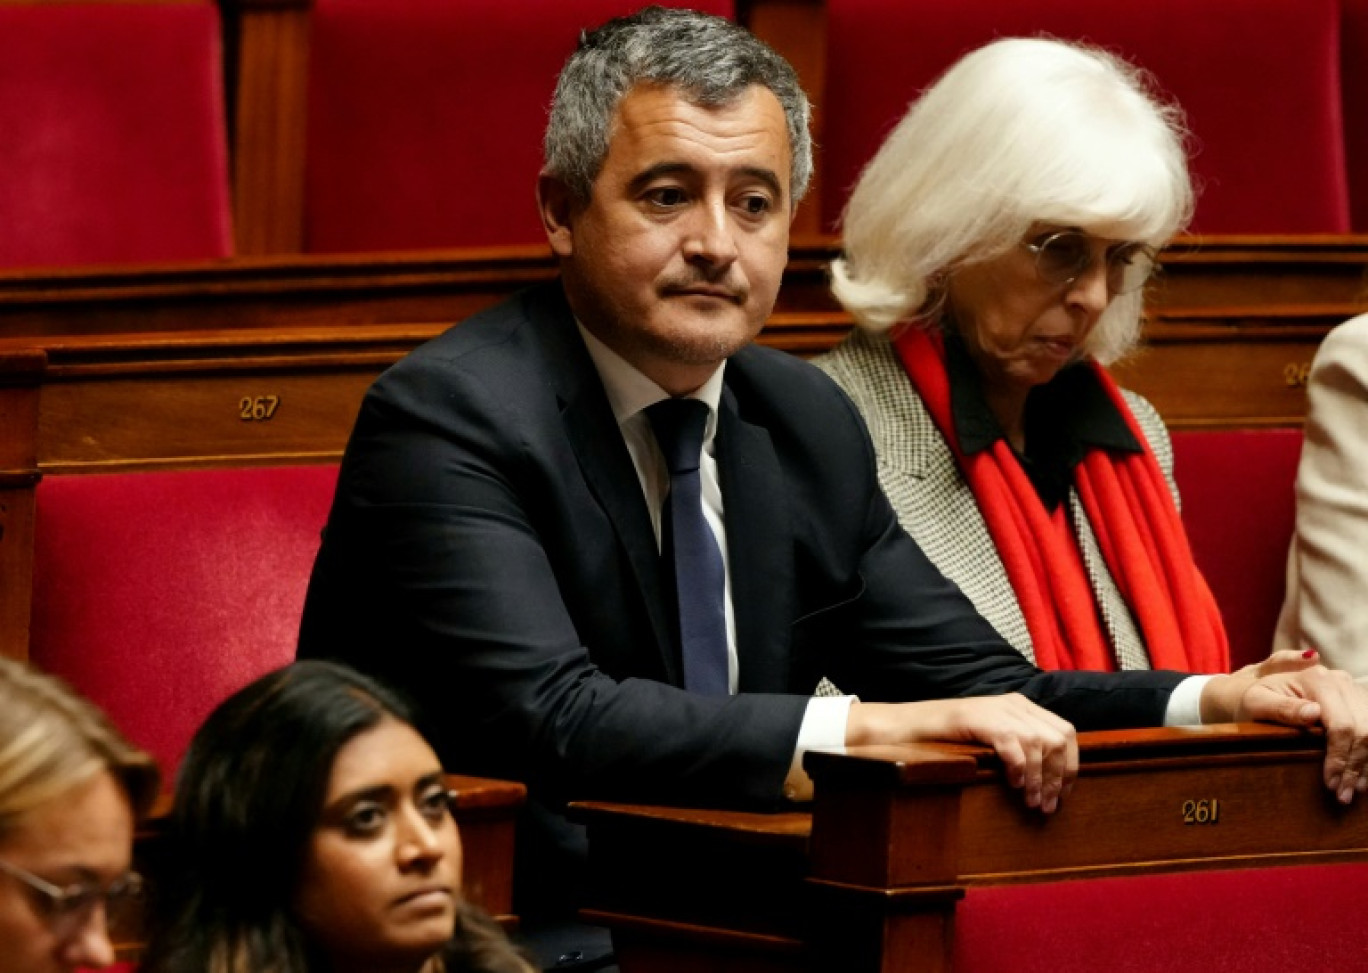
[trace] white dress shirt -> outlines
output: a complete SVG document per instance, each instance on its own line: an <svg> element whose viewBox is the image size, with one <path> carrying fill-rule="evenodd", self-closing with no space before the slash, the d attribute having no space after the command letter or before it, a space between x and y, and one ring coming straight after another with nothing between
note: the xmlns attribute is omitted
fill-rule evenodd
<svg viewBox="0 0 1368 973"><path fill-rule="evenodd" d="M602 382L637 473L646 500L659 550L661 542L661 513L669 485L669 473L644 409L670 395L583 327L577 325ZM702 385L688 396L704 402L709 410L700 465L702 497L705 517L719 545L724 567L729 692L737 692L738 667L730 571L723 502L715 453L717 411L723 386L725 362ZM796 745L792 768L800 768L802 755L809 749L843 750L849 711L856 696L814 697L809 700ZM1200 693L1209 677L1190 677L1179 684L1171 695L1165 714L1165 726L1200 724Z"/></svg>
<svg viewBox="0 0 1368 973"><path fill-rule="evenodd" d="M580 325L579 329L602 382L642 486L659 549L661 541L661 513L669 485L669 473L644 410L670 395ZM730 569L722 496L715 453L717 411L723 385L725 362L690 397L704 402L709 408L700 466L701 487L705 518L718 543L724 566L729 691L737 691L738 667ZM798 767L807 749L843 749L849 710L855 696L834 697L814 697L809 700L796 745L792 766Z"/></svg>

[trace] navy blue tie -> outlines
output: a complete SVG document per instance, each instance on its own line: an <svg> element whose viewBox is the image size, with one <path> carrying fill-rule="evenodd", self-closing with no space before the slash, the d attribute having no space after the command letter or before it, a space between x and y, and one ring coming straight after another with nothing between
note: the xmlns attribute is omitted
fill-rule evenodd
<svg viewBox="0 0 1368 973"><path fill-rule="evenodd" d="M715 537L704 517L701 490L700 463L702 446L709 409L705 402L694 399L666 399L645 409L670 473L670 489L662 510L662 557L672 572L677 600L685 689L707 695L729 694L727 641L725 618L725 577L721 554Z"/></svg>

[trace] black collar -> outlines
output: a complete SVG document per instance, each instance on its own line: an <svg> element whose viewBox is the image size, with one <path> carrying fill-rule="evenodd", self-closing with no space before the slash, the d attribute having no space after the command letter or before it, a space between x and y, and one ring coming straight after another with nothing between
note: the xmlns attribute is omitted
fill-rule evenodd
<svg viewBox="0 0 1368 973"><path fill-rule="evenodd" d="M1030 391L1025 408L1025 453L1013 451L1047 509L1053 510L1067 497L1074 468L1091 448L1138 453L1144 450L1092 370L1080 362L1064 367L1051 381ZM947 332L945 342L952 416L960 447L966 455L981 452L1006 435L990 409L983 393L981 374L958 336Z"/></svg>

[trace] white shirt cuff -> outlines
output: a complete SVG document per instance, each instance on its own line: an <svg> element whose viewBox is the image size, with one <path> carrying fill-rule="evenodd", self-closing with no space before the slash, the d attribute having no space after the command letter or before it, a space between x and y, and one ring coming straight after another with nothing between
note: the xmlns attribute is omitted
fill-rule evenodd
<svg viewBox="0 0 1368 973"><path fill-rule="evenodd" d="M1170 697L1164 717L1164 726L1201 725L1201 695L1207 683L1214 677L1210 675L1189 676L1176 686Z"/></svg>
<svg viewBox="0 0 1368 973"><path fill-rule="evenodd" d="M800 770L803 756L809 749L816 749L844 751L849 711L852 704L858 699L854 696L818 697L809 698L801 725L791 766L791 774Z"/></svg>

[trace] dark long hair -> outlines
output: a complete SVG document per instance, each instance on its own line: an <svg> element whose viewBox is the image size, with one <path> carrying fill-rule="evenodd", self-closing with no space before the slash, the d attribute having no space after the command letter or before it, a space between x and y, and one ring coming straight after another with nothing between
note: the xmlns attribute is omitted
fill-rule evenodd
<svg viewBox="0 0 1368 973"><path fill-rule="evenodd" d="M290 909L308 845L324 801L334 761L344 744L390 717L423 732L410 706L389 689L345 666L308 660L282 668L256 680L220 705L197 732L178 776L170 845L152 904L149 948L142 967L145 973L307 973L319 966Z"/></svg>

